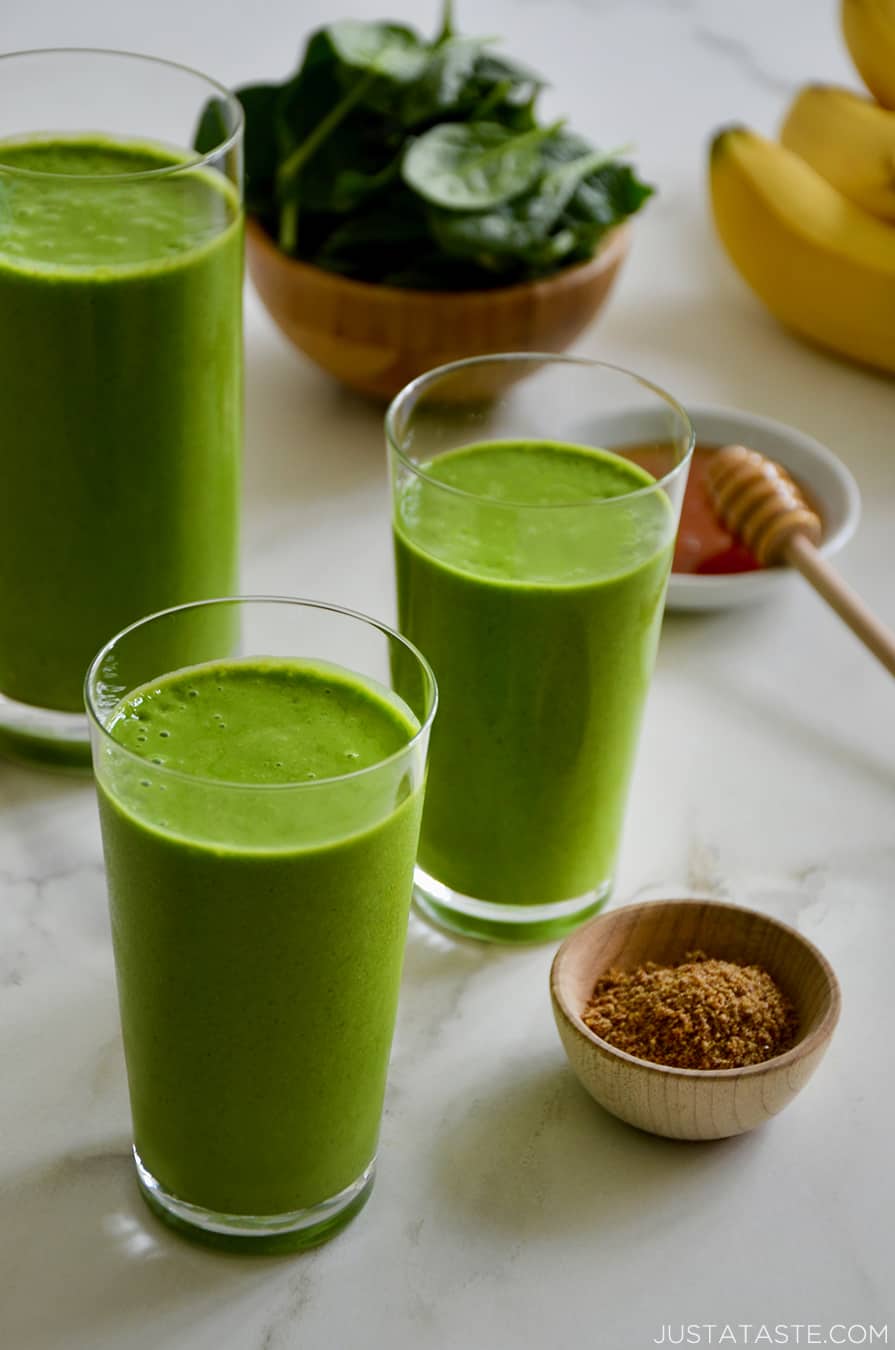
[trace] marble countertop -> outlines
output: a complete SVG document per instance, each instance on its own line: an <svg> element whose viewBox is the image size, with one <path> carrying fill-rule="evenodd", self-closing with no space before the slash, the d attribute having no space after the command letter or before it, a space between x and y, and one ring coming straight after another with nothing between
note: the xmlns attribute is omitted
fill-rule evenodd
<svg viewBox="0 0 895 1350"><path fill-rule="evenodd" d="M697 1323L717 1339L726 1324L830 1326L895 1322L892 1288L893 955L895 949L892 683L809 590L794 583L778 602L746 612L666 619L632 798L616 899L700 891L758 906L791 922L823 948L842 979L845 1012L818 1076L783 1116L751 1135L713 1145L681 1145L639 1134L600 1112L569 1073L552 1022L546 986L552 947L506 950L453 941L412 919L376 1190L363 1216L327 1247L294 1259L237 1259L196 1249L161 1229L138 1200L128 1153L128 1114L96 814L90 784L0 765L0 1345L18 1350L325 1350L640 1348ZM639 370L687 399L737 405L793 423L832 446L854 470L865 501L861 529L840 560L844 574L891 623L895 490L892 383L801 346L774 325L727 267L707 223L704 184L706 137L719 123L742 120L770 133L796 84L816 78L854 82L829 0L460 0L464 26L508 35L513 51L553 77L549 103L604 145L636 141L641 167L662 189L636 229L634 250L607 312L577 349ZM385 467L378 411L327 382L288 347L248 295L245 590L304 594L392 617ZM46 1L4 13L5 47L94 44L147 50L210 70L228 83L278 73L292 64L302 31L335 12L328 0L113 5L110 0ZM389 0L390 13L429 24L432 5ZM334 9L373 18L380 0L347 0Z"/></svg>

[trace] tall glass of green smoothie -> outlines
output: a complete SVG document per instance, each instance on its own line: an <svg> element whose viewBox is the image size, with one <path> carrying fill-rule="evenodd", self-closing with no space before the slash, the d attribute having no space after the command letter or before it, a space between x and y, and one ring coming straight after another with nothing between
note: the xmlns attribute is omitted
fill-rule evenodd
<svg viewBox="0 0 895 1350"><path fill-rule="evenodd" d="M85 671L96 650L118 630L148 612L237 590L237 537L242 421L242 290L241 113L238 102L212 81L181 66L123 53L63 49L0 57L0 417L4 446L0 517L0 751L60 765L89 765L89 741L82 696ZM201 123L204 154L191 150Z"/></svg>
<svg viewBox="0 0 895 1350"><path fill-rule="evenodd" d="M644 704L654 663L677 524L693 443L692 429L682 408L664 391L625 370L587 360L537 354L482 357L437 369L410 384L392 403L386 419L393 493L393 519L399 628L428 657L439 683L441 711L435 731L414 894L420 910L448 929L492 940L538 940L563 934L602 906L611 890ZM649 446L668 470L657 480L632 457Z"/></svg>
<svg viewBox="0 0 895 1350"><path fill-rule="evenodd" d="M370 1194L396 1008L423 797L427 744L437 698L431 669L408 642L375 621L331 606L279 599L233 599L183 606L138 622L108 643L89 668L86 693L106 865L138 1180L145 1199L163 1220L201 1242L259 1251L291 1249L320 1243L353 1217ZM177 649L191 652L191 664L171 669L160 657Z"/></svg>

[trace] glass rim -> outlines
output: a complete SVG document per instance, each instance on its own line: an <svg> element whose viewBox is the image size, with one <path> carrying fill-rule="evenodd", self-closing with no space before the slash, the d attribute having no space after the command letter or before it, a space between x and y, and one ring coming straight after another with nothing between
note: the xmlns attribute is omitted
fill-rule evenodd
<svg viewBox="0 0 895 1350"><path fill-rule="evenodd" d="M574 508L612 507L666 489L689 464L695 445L695 430L685 409L671 394L652 381L624 367L592 358L558 353L530 352L508 352L477 355L441 365L423 373L403 387L390 403L385 414L386 442L402 464L419 478L442 490L470 501L483 502L520 511L562 510ZM399 444L395 427L397 415L404 403L441 378L472 367L493 363L508 365L513 362L571 366L611 372L628 378L653 394L680 418L686 434L686 447L681 459L664 475L643 486L612 497L586 497L567 501L544 503L521 502L470 491L443 482L410 458Z"/></svg>
<svg viewBox="0 0 895 1350"><path fill-rule="evenodd" d="M44 48L29 48L0 54L0 70L3 63L24 58L56 56L92 56L122 58L181 72L199 79L217 93L234 114L234 128L229 135L210 150L193 156L179 163L125 173L105 174L71 174L24 168L0 163L0 172L11 176L50 181L75 181L85 183L108 183L135 182L166 177L203 168L235 146L243 134L245 122L242 106L232 91L210 76L184 63L122 49L65 46ZM0 139L0 146L33 143L37 133L23 133L21 137ZM54 140L77 138L78 132L65 137L61 133L53 135Z"/></svg>
<svg viewBox="0 0 895 1350"><path fill-rule="evenodd" d="M122 629L106 642L91 662L84 679L84 699L88 720L102 736L104 743L114 747L115 753L151 772L155 776L166 776L188 783L254 792L311 790L357 780L374 773L405 758L429 732L438 707L439 696L436 678L428 661L415 645L384 622L347 607L306 598L270 595L243 595L218 597L181 604L144 616ZM348 619L359 621L400 645L413 657L425 677L431 697L431 704L418 729L400 749L370 765L341 774L310 780L299 780L281 783L254 783L213 777L155 764L120 743L110 732L102 719L93 697L93 690L102 662L128 635L160 619L186 611L219 606L252 604L283 605L324 611ZM125 692L118 701L116 708L130 696ZM176 672L167 670L158 679Z"/></svg>

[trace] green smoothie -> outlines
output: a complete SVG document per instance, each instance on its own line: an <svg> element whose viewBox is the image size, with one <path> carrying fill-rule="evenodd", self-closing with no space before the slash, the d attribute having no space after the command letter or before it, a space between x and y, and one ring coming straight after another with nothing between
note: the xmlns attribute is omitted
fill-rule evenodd
<svg viewBox="0 0 895 1350"><path fill-rule="evenodd" d="M253 657L181 670L129 695L107 725L113 742L100 748L96 763L119 993L136 1147L142 1163L170 1196L227 1215L281 1215L320 1204L356 1182L374 1158L398 991L423 790L410 788L403 751L420 727L407 706L390 691L338 666Z"/></svg>
<svg viewBox="0 0 895 1350"><path fill-rule="evenodd" d="M182 171L182 159L153 146L86 138L0 144L0 415L5 447L0 505L0 692L21 703L66 711L81 711L83 676L93 655L111 635L146 612L235 590L241 422L241 214L235 190L212 170Z"/></svg>
<svg viewBox="0 0 895 1350"><path fill-rule="evenodd" d="M520 905L549 904L607 891L611 883L642 711L654 661L675 530L674 513L664 492L640 492L655 481L635 464L600 450L547 442L498 441L471 445L439 455L403 481L394 506L399 628L431 661L440 689L440 715L433 734L419 864L437 882L475 900Z"/></svg>

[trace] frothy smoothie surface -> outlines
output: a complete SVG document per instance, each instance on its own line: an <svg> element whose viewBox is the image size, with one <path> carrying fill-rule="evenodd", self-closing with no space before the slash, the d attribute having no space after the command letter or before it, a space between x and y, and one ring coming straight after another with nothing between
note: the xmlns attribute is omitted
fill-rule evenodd
<svg viewBox="0 0 895 1350"><path fill-rule="evenodd" d="M387 693L335 666L269 658L210 664L179 672L129 695L107 727L117 742L154 764L199 777L241 784L288 784L337 777L382 762L405 746L418 727Z"/></svg>
<svg viewBox="0 0 895 1350"><path fill-rule="evenodd" d="M497 500L529 505L558 505L623 496L655 482L650 474L618 456L593 448L543 442L494 441L466 447L441 455L426 466L427 475L465 492Z"/></svg>
<svg viewBox="0 0 895 1350"><path fill-rule="evenodd" d="M15 170L2 176L5 204L0 231L0 255L7 262L58 269L88 268L95 278L97 268L112 272L127 264L168 263L215 240L240 211L235 192L219 174L188 170L189 158L149 145L80 137L0 143L0 170Z"/></svg>
<svg viewBox="0 0 895 1350"><path fill-rule="evenodd" d="M418 547L458 569L508 584L578 584L581 580L615 577L637 566L663 548L675 526L665 494L643 494L628 506L617 501L650 487L656 481L642 468L609 452L583 446L549 442L497 441L471 445L440 455L423 466L425 475L408 481L399 505L398 527ZM612 509L600 510L600 503L613 501ZM514 507L545 508L518 512ZM478 499L470 510L470 496Z"/></svg>

